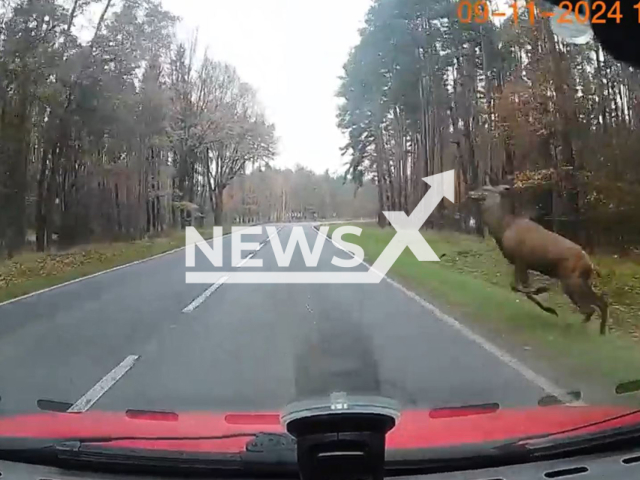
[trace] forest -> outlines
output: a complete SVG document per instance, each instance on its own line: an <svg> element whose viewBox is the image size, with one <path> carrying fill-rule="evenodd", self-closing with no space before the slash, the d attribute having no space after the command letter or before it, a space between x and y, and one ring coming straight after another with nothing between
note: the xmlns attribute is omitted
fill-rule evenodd
<svg viewBox="0 0 640 480"><path fill-rule="evenodd" d="M378 210L412 210L428 188L421 178L455 167L457 174L458 206L440 209L430 224L481 233L484 229L473 202L464 201L468 192L488 183L516 185L515 207L544 225L580 242L586 248L632 249L640 244L640 207L636 199L640 193L640 162L636 159L640 143L640 72L606 55L597 43L569 44L554 36L549 17L529 18L530 10L523 5L516 23L512 17L500 22L461 18L457 0L376 0L370 9L358 43L345 64L338 97L342 100L337 123L349 138L344 152L352 157L347 174L357 184L370 177L378 185ZM491 8L495 2L476 2L474 8ZM387 220L380 214L377 219L382 226Z"/></svg>
<svg viewBox="0 0 640 480"><path fill-rule="evenodd" d="M199 54L196 38L186 43L175 40L176 17L164 9L158 0L0 0L0 255L12 256L30 240L39 251L102 239L136 239L191 222L196 212L213 211L216 222L222 221L223 192L234 178L273 159L276 149L275 127L266 119L253 87L242 80L234 67ZM81 25L93 24L91 33L83 35Z"/></svg>
<svg viewBox="0 0 640 480"><path fill-rule="evenodd" d="M376 187L371 181L365 181L361 187L346 182L343 175L332 175L327 171L320 175L301 166L283 170L266 165L234 179L224 192L223 201L224 208L223 223L228 224L233 223L240 224L269 222L323 220L375 219L377 214Z"/></svg>

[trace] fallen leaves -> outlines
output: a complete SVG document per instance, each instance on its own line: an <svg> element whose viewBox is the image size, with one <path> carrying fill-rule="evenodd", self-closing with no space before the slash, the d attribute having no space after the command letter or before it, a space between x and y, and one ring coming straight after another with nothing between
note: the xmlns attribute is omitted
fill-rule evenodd
<svg viewBox="0 0 640 480"><path fill-rule="evenodd" d="M575 171L570 167L562 167L558 169L551 169L531 170L516 172L514 179L514 188L520 188L538 186L560 182L564 179L572 178L579 179L582 181L589 180L592 176L591 172L585 171Z"/></svg>
<svg viewBox="0 0 640 480"><path fill-rule="evenodd" d="M182 232L171 236L133 242L104 244L98 244L59 253L25 253L14 258L0 263L0 289L56 277L71 273L78 273L83 276L163 252L180 246L184 240Z"/></svg>
<svg viewBox="0 0 640 480"><path fill-rule="evenodd" d="M117 256L118 252L114 251L107 253L97 250L90 249L80 251L56 254L28 255L23 259L13 260L0 264L0 288L7 287L20 283L28 281L35 277L45 277L56 276L82 267L89 264L99 264L103 263L110 258Z"/></svg>
<svg viewBox="0 0 640 480"><path fill-rule="evenodd" d="M10 260L0 261L0 302L11 299L65 282L159 254L184 246L185 236L182 230L167 230L163 235L138 241L107 243L97 243L58 253L44 253L24 252ZM211 238L212 229L208 228L200 231L204 238ZM230 226L225 226L225 232L229 232Z"/></svg>
<svg viewBox="0 0 640 480"><path fill-rule="evenodd" d="M541 185L547 183L554 182L556 179L556 171L553 169L545 169L543 170L539 170L533 171L533 170L517 172L515 175L514 183L514 187L519 188Z"/></svg>

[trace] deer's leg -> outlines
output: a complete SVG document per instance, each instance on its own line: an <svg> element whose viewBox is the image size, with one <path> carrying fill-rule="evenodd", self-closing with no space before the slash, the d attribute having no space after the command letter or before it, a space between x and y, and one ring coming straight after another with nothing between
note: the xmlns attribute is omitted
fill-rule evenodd
<svg viewBox="0 0 640 480"><path fill-rule="evenodd" d="M516 264L514 271L514 283L511 285L512 291L525 294L526 295L538 295L545 293L549 291L549 287L543 286L533 289L531 289L530 285L530 281L528 269L524 266L520 264Z"/></svg>
<svg viewBox="0 0 640 480"><path fill-rule="evenodd" d="M528 269L521 264L517 263L514 266L514 280L511 286L512 291L526 294L529 288L529 276Z"/></svg>
<svg viewBox="0 0 640 480"><path fill-rule="evenodd" d="M553 308L545 305L536 298L533 294L529 293L525 293L525 296L532 302L541 309L547 313L551 314L557 317L558 315L557 311Z"/></svg>
<svg viewBox="0 0 640 480"><path fill-rule="evenodd" d="M605 335L608 317L608 304L604 296L596 293L590 285L588 280L582 278L578 278L563 282L563 289L565 293L584 316L583 323L588 323L594 314L597 307L599 311L601 319L600 330L600 335Z"/></svg>
<svg viewBox="0 0 640 480"><path fill-rule="evenodd" d="M540 287L531 291L529 280L529 274L528 269L520 264L516 264L515 269L514 282L511 287L513 291L523 293L528 299L545 312L553 315L558 316L557 311L551 307L545 305L537 299L534 295L538 295L549 290L548 287Z"/></svg>
<svg viewBox="0 0 640 480"><path fill-rule="evenodd" d="M584 280L583 283L584 286L585 296L590 305L597 307L599 311L601 319L600 326L600 335L605 335L607 330L608 314L608 303L604 294L597 294L587 280Z"/></svg>
<svg viewBox="0 0 640 480"><path fill-rule="evenodd" d="M600 330L601 336L606 334L608 318L608 302L604 294L598 295L594 293L598 298L597 301L597 306L600 312L601 319Z"/></svg>
<svg viewBox="0 0 640 480"><path fill-rule="evenodd" d="M585 309L581 309L581 305L582 303L580 297L579 290L573 282L567 281L563 281L562 284L563 291L565 294L571 301L581 312L581 313L585 314L584 323L588 323L590 320L594 312L592 307L590 312Z"/></svg>
<svg viewBox="0 0 640 480"><path fill-rule="evenodd" d="M530 293L534 295L538 295L549 292L550 288L551 287L545 286L540 286L530 291Z"/></svg>

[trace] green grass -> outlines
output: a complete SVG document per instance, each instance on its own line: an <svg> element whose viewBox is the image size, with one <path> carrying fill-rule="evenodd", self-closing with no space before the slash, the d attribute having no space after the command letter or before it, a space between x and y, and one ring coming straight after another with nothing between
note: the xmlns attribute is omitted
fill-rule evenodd
<svg viewBox="0 0 640 480"><path fill-rule="evenodd" d="M604 338L598 334L599 317L595 316L588 326L582 325L582 318L554 284L551 294L540 296L541 300L557 309L560 317L554 317L543 312L524 297L511 291L512 268L504 259L492 240L448 232L427 231L422 233L438 255L445 255L440 262L418 262L411 250L405 249L390 271L391 276L426 299L490 337L507 344L514 351L530 351L552 369L560 369L564 378L592 381L611 393L615 385L622 381L640 378L640 344L636 339L640 319L636 314L640 305L640 264L631 260L595 255L594 260L602 274L599 284L609 295L612 306L611 311L612 332ZM368 263L374 262L396 232L392 228L380 229L374 225L365 225L361 236L345 235L344 240L362 245ZM547 280L542 277L532 277L536 285Z"/></svg>
<svg viewBox="0 0 640 480"><path fill-rule="evenodd" d="M126 242L102 243L80 246L64 252L48 253L24 252L9 260L0 261L0 302L5 301L119 266L166 252L184 246L185 236L183 231L172 231L162 236L138 241ZM204 238L210 238L213 230L209 228L199 229ZM230 227L224 227L224 233L230 232Z"/></svg>

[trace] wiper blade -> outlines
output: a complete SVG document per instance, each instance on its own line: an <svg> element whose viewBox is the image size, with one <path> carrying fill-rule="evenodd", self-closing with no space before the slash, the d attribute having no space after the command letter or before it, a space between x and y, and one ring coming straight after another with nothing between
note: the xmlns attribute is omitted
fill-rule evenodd
<svg viewBox="0 0 640 480"><path fill-rule="evenodd" d="M259 473L270 472L295 474L297 470L295 442L289 435L277 433L244 432L225 435L191 437L179 436L155 436L141 437L137 436L73 438L61 440L0 438L0 459L36 464L105 470L116 468L125 468L130 471L151 472L174 469L181 473L192 471L229 471L233 470ZM112 442L135 440L148 441L173 441L222 440L230 438L248 438L244 451L235 453L224 453L213 451L180 451L103 445Z"/></svg>
<svg viewBox="0 0 640 480"><path fill-rule="evenodd" d="M524 437L518 440L518 443L530 442L556 438L566 436L570 434L577 433L591 428L605 425L616 421L635 416L640 416L640 409L636 409L625 413L613 416L607 418L566 429L542 434ZM598 430L598 432L594 432L594 434L606 433ZM636 427L636 425L632 425L631 428ZM568 437L569 439L574 437ZM639 425L640 423L640 417L639 420Z"/></svg>
<svg viewBox="0 0 640 480"><path fill-rule="evenodd" d="M524 437L497 447L498 451L506 452L538 459L545 457L553 458L557 456L577 455L588 453L592 450L617 449L626 448L628 443L632 442L631 446L636 446L640 435L640 408L626 413L567 429L539 435ZM593 431L587 431L592 428L605 426L618 420L621 420L638 415L638 423L630 425L625 425Z"/></svg>
<svg viewBox="0 0 640 480"><path fill-rule="evenodd" d="M56 445L55 450L59 462L71 463L75 466L105 469L124 466L127 470L146 472L159 470L174 469L181 473L192 471L227 471L236 470L245 473L260 473L271 472L281 474L297 474L296 450L293 438L285 434L275 433L237 433L228 435L193 437L112 437L106 442L101 438L81 439L77 441L63 442ZM114 442L125 440L148 440L152 441L175 440L219 440L249 437L244 451L235 453L222 453L214 451L178 451L129 447L105 446L104 443Z"/></svg>
<svg viewBox="0 0 640 480"><path fill-rule="evenodd" d="M78 446L92 444L100 444L123 441L180 441L221 440L235 438L256 438L265 433L259 432L239 432L237 433L214 436L113 436L87 437L72 437L60 439L33 438L15 437L0 437L0 458L4 458L4 454L13 454L18 452L29 453L35 453L47 450L54 450L58 448L63 448L68 449L69 445L74 445Z"/></svg>
<svg viewBox="0 0 640 480"><path fill-rule="evenodd" d="M505 441L499 441L477 444L454 446L408 452L388 452L386 466L389 471L436 473L450 471L450 469L473 469L524 463L549 459L564 458L609 450L614 451L637 446L640 435L640 409L568 429ZM638 415L639 423L634 425L621 426L593 432L589 429L634 416Z"/></svg>
<svg viewBox="0 0 640 480"><path fill-rule="evenodd" d="M264 432L238 432L236 433L213 436L125 436L109 436L87 437L66 438L58 441L57 444L77 442L79 444L106 443L124 441L181 441L222 440L236 438L255 438L261 435L274 435Z"/></svg>

